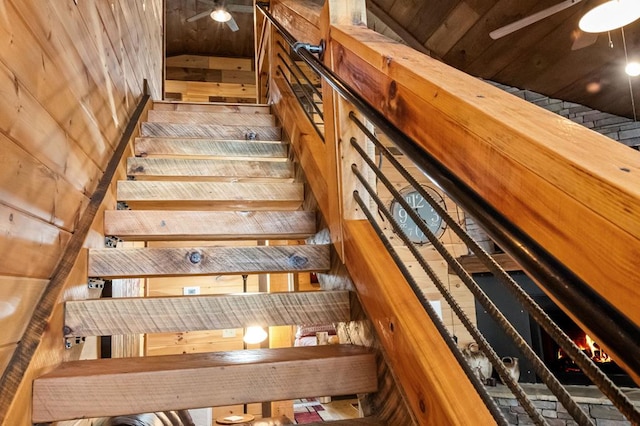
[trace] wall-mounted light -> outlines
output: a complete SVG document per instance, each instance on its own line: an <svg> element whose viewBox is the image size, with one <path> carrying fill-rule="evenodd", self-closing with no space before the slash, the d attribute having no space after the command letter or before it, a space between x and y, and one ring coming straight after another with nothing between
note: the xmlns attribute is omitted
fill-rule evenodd
<svg viewBox="0 0 640 426"><path fill-rule="evenodd" d="M609 31L623 27L640 18L640 1L636 0L610 0L592 9L581 18L579 22L579 28L583 31L591 33L597 33Z"/></svg>
<svg viewBox="0 0 640 426"><path fill-rule="evenodd" d="M224 9L220 8L215 10L211 12L210 17L214 20L218 22L224 23L230 21L232 17L230 13Z"/></svg>
<svg viewBox="0 0 640 426"><path fill-rule="evenodd" d="M259 326L251 326L246 329L244 334L243 341L247 344L258 344L264 341L268 336L267 332L263 328Z"/></svg>

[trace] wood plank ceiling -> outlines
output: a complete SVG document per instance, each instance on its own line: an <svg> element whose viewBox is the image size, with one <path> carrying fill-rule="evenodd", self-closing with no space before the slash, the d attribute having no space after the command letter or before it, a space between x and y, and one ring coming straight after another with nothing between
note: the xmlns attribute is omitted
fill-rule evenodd
<svg viewBox="0 0 640 426"><path fill-rule="evenodd" d="M565 10L497 40L493 40L488 36L491 31L524 17L561 2L561 0L367 0L368 8L385 26L394 31L410 45L472 75L520 88L532 90L552 97L580 103L602 111L633 118L633 112L628 78L624 72L625 58L621 30L611 31L612 48L607 33L599 34L594 44L572 51L576 37L586 41L577 28L581 16L604 0L584 0ZM253 56L252 16L248 14L235 14L241 30L234 34L225 26L205 18L189 25L184 19L211 7L202 0L167 0L167 55L190 54L225 56ZM625 27L626 46L630 57L640 58L640 20ZM630 79L636 102L640 107L640 77ZM233 4L251 4L251 0L235 0Z"/></svg>

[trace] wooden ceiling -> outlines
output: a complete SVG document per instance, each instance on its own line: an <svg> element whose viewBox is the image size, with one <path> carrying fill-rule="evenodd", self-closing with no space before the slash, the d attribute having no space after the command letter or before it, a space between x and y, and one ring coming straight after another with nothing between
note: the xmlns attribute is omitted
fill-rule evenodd
<svg viewBox="0 0 640 426"><path fill-rule="evenodd" d="M603 0L585 0L561 12L497 40L492 40L488 35L493 30L558 3L563 0L367 0L369 10L386 28L394 31L408 44L472 75L520 88L532 90L552 97L580 103L606 112L633 117L633 112L628 78L624 72L625 58L621 30L610 33L614 48L609 47L609 36L605 33L599 35L595 43L577 50L571 49L578 34L578 21L583 14ZM234 34L225 26L206 19L185 25L185 19L211 7L201 0L167 0L167 55L200 54L223 56L253 56L252 15L235 16L241 30ZM640 55L640 20L625 27L626 44L630 56ZM631 80L636 102L640 109L640 77ZM251 0L234 0L233 4L252 4Z"/></svg>

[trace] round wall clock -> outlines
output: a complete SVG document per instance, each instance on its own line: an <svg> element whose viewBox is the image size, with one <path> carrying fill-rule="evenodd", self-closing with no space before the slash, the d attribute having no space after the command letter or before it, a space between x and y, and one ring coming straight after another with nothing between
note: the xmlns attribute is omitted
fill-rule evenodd
<svg viewBox="0 0 640 426"><path fill-rule="evenodd" d="M439 238L444 232L446 226L442 219L433 208L411 185L402 189L400 192L404 199L425 223L430 231ZM394 218L408 237L411 242L419 244L429 243L427 237L414 222L399 202L394 199L389 207ZM429 187L423 187L436 201L441 207L445 208L445 204L443 198L433 189Z"/></svg>

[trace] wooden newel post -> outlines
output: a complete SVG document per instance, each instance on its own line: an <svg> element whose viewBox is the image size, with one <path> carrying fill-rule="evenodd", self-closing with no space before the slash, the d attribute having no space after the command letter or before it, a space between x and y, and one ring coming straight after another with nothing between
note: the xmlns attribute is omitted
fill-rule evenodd
<svg viewBox="0 0 640 426"><path fill-rule="evenodd" d="M352 191L357 190L365 200L369 199L366 192L351 170L352 164L356 164L361 171L367 175L371 175L360 156L351 145L352 137L368 152L373 153L373 147L349 117L350 112L358 112L323 80L322 84L325 125L325 137L327 152L327 180L329 193L330 219L329 217L331 235L340 257L344 260L342 220L364 219L365 217L355 202ZM320 20L320 30L325 42L324 64L334 70L335 55L331 35L332 25L347 25L366 26L366 11L365 0L329 0L325 3ZM369 178L369 182L375 182Z"/></svg>

